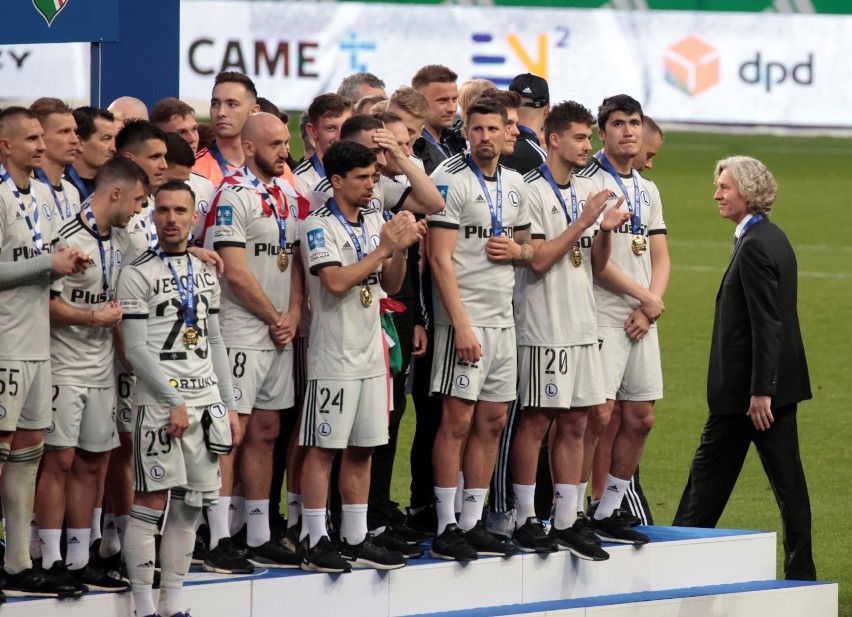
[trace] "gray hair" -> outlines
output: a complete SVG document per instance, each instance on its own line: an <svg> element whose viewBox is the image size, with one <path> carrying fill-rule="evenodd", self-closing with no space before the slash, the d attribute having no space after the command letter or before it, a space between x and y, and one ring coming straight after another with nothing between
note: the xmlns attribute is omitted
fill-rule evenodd
<svg viewBox="0 0 852 617"><path fill-rule="evenodd" d="M753 214L768 213L777 196L777 184L772 174L759 160L745 156L733 156L721 160L717 162L714 173L714 181L717 181L723 170L728 170L739 191L745 199L748 205L748 213Z"/></svg>

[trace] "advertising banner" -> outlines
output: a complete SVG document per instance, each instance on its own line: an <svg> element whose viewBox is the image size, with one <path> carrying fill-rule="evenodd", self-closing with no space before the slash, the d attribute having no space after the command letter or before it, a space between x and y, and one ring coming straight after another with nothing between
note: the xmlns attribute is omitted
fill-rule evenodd
<svg viewBox="0 0 852 617"><path fill-rule="evenodd" d="M552 100L574 99L595 110L605 96L625 92L639 99L648 112L661 121L815 127L852 126L852 91L849 87L852 64L837 59L852 57L852 17L843 16L665 11L632 11L337 3L190 1L181 2L180 94L206 118L214 75L223 69L244 72L254 80L260 93L284 109L304 109L317 94L335 90L345 76L357 71L370 71L386 81L388 91L409 83L414 71L426 64L445 64L459 73L459 83L475 77L487 78L504 88L517 73L533 72L549 80ZM0 47L0 99L51 93L71 100L87 93L72 76L87 74L77 66L81 54L65 53L43 61L40 46Z"/></svg>

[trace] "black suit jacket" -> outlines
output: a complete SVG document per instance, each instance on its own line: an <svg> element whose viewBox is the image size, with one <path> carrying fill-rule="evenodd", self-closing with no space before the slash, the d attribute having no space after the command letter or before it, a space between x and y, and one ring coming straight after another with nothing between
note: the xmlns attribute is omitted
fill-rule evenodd
<svg viewBox="0 0 852 617"><path fill-rule="evenodd" d="M707 395L710 414L744 414L748 411L752 394L773 396L773 408L794 404L812 397L807 366L797 312L797 261L789 241L781 229L766 219L753 225L739 242L733 254L717 295L708 374Z"/></svg>

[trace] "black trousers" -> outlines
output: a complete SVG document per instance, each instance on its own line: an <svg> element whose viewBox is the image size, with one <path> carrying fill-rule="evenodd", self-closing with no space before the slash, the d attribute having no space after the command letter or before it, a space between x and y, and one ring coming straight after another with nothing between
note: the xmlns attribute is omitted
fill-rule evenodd
<svg viewBox="0 0 852 617"><path fill-rule="evenodd" d="M416 422L410 457L411 475L410 493L411 491L410 506L415 507L427 506L434 503L434 478L432 462L432 448L441 421L442 407L442 397L431 395L431 374L433 359L434 339L431 332L426 354L415 359L412 393Z"/></svg>
<svg viewBox="0 0 852 617"><path fill-rule="evenodd" d="M390 495L393 470L400 424L406 408L405 386L413 348L413 317L410 305L406 311L393 314L393 319L399 338L403 362L401 370L394 378L392 384L392 407L389 424L389 440L387 444L375 448L371 463L371 475L368 508L368 526L371 530L392 523L393 510L396 506L392 504Z"/></svg>
<svg viewBox="0 0 852 617"><path fill-rule="evenodd" d="M768 431L757 431L746 415L710 415L704 427L699 445L692 463L688 480L673 523L677 526L715 527L728 501L741 470L750 445L754 443L780 509L783 527L784 561L785 577L789 580L816 580L816 571L812 553L810 505L806 482L799 451L797 427L796 405L773 409L774 421Z"/></svg>

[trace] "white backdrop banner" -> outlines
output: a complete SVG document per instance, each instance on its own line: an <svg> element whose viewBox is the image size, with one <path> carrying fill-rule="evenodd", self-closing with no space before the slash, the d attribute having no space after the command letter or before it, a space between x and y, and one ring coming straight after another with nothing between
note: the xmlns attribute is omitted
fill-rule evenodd
<svg viewBox="0 0 852 617"><path fill-rule="evenodd" d="M852 79L852 16L519 8L333 3L193 1L181 3L181 95L205 117L214 75L221 70L245 71L256 83L260 93L285 109L303 109L319 93L335 90L343 77L357 71L370 71L385 80L389 91L409 82L412 75L422 64L446 64L459 74L460 82L475 77L487 77L504 88L517 73L531 72L544 76L550 83L552 101L575 99L594 110L604 97L624 91L640 100L649 114L662 121L823 127L852 126ZM0 98L32 97L35 92L76 99L87 94L87 59L84 54L55 54L53 62L25 62L20 69L9 68L16 61L0 46Z"/></svg>

